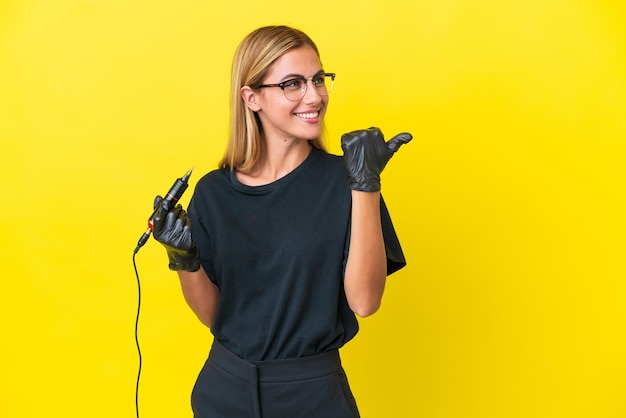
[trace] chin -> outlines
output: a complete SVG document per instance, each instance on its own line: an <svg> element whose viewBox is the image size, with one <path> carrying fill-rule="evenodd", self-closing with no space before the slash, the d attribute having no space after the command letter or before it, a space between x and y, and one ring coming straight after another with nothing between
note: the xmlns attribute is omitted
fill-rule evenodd
<svg viewBox="0 0 626 418"><path fill-rule="evenodd" d="M316 129L318 130L310 131L309 131L298 137L308 140L312 140L321 136L321 129Z"/></svg>

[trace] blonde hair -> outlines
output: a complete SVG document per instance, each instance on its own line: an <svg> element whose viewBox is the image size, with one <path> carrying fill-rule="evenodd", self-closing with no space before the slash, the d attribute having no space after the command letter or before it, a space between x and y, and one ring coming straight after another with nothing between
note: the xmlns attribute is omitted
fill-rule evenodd
<svg viewBox="0 0 626 418"><path fill-rule="evenodd" d="M241 96L241 87L246 86L254 87L262 84L272 64L279 58L291 50L305 46L311 47L319 56L319 52L314 42L302 31L285 26L266 26L255 30L243 39L236 51L232 64L230 128L228 144L226 151L220 163L220 168L235 169L244 172L250 171L258 162L260 158L264 140L261 123L256 113L248 108ZM311 140L313 146L325 150L324 142L322 136Z"/></svg>

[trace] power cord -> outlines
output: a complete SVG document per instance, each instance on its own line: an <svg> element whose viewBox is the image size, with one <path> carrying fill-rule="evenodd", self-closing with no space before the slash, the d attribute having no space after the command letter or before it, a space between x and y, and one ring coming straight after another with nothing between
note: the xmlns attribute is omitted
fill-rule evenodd
<svg viewBox="0 0 626 418"><path fill-rule="evenodd" d="M142 355L139 341L138 332L139 319L140 315L141 303L141 285L136 263L135 258L137 251L134 251L132 259L135 272L136 276L138 295L137 309L135 323L135 328L134 333L136 346L139 360L135 391L135 403L136 417L139 418L139 390L140 380L142 368Z"/></svg>
<svg viewBox="0 0 626 418"><path fill-rule="evenodd" d="M136 264L135 257L140 248L147 242L152 231L152 222L153 218L157 212L157 208L154 208L154 212L149 219L149 226L145 233L141 236L133 253L132 259L137 281L138 295L137 312L135 324L135 339L139 360L139 364L136 383L135 396L135 401L136 417L139 418L139 388L142 366L142 358L138 335L138 328L141 304L141 287L140 280ZM182 196L188 186L188 180L194 168L189 169L184 176L176 180L166 195L163 201L173 206Z"/></svg>

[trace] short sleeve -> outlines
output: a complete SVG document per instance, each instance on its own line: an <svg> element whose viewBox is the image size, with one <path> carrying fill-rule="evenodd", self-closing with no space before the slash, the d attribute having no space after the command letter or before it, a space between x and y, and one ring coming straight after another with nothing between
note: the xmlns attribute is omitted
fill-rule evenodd
<svg viewBox="0 0 626 418"><path fill-rule="evenodd" d="M381 197L381 206L380 210L381 214L381 222L387 260L387 275L390 275L395 272L406 266L406 261L398 238L396 233L389 213L383 198Z"/></svg>
<svg viewBox="0 0 626 418"><path fill-rule="evenodd" d="M196 188L196 191L192 197L187 211L192 227L192 238L199 252L201 264L210 279L213 283L217 284L214 265L213 261L210 256L211 240L204 226L204 219L202 219L200 212L197 207L199 205L203 206L199 202L201 199L200 193Z"/></svg>

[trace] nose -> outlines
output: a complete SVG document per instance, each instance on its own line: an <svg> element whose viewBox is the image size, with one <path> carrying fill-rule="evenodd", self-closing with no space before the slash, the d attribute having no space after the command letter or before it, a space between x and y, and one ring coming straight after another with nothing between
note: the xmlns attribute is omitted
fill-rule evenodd
<svg viewBox="0 0 626 418"><path fill-rule="evenodd" d="M305 94L302 100L306 103L318 103L322 101L322 97L318 92L312 80L313 79L308 79L307 81Z"/></svg>

